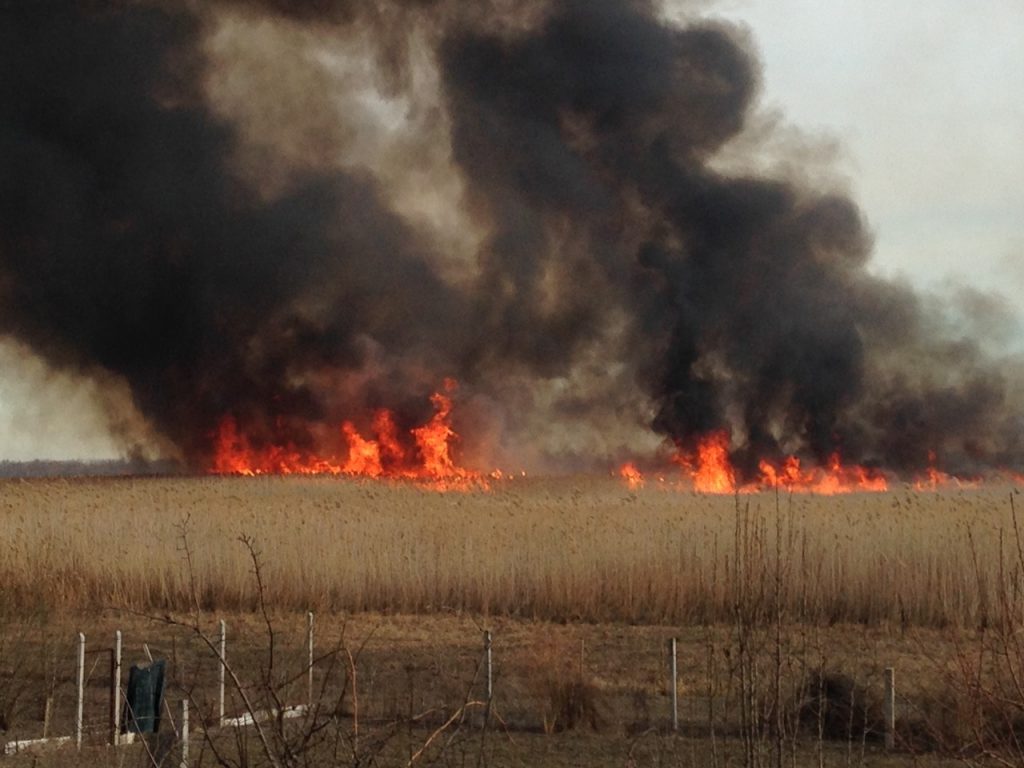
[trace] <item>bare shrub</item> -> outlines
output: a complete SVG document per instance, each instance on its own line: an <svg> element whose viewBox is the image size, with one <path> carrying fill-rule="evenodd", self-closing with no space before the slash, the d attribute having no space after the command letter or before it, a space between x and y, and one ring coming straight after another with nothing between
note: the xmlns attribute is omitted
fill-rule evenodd
<svg viewBox="0 0 1024 768"><path fill-rule="evenodd" d="M812 671L806 676L800 694L798 708L798 721L802 731L828 740L845 741L880 741L883 733L882 703L863 686L856 683L852 677L833 670L818 669Z"/></svg>

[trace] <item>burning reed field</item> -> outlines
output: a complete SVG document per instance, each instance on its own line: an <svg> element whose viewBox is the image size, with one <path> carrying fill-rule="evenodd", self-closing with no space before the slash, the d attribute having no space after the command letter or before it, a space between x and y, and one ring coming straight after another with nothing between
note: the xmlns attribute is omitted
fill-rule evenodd
<svg viewBox="0 0 1024 768"><path fill-rule="evenodd" d="M21 766L681 766L1024 765L1024 547L1018 489L1024 482L1024 360L1013 302L944 279L937 267L907 278L872 262L877 231L850 191L837 142L788 123L766 88L755 30L695 0L0 0L0 578L0 762ZM950 244L891 191L884 196L923 239L981 276L979 233L991 227L969 183L955 190L970 235ZM124 665L146 664L163 728L126 746L118 725L141 722L132 704L120 719ZM920 154L928 202L970 141L934 117L927 128L955 151ZM101 465L125 477L12 480L56 457L87 475ZM925 56L885 63L885 87L956 49L928 41ZM904 13L926 30L943 27L920 2ZM960 75L970 89L1005 78ZM886 103L916 106L919 89ZM998 269L1017 270L1016 243ZM818 78L853 69L813 65ZM993 148L990 169L1010 167Z"/></svg>

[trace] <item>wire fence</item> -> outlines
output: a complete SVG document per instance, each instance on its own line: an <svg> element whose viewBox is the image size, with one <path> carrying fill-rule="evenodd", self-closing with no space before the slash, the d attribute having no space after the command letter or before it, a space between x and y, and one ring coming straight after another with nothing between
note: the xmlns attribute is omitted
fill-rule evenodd
<svg viewBox="0 0 1024 768"><path fill-rule="evenodd" d="M6 711L4 756L46 748L86 750L101 746L134 746L142 765L197 765L218 763L218 750L261 750L269 758L295 748L343 750L378 749L403 728L409 761L439 731L488 728L508 734L542 734L585 728L633 737L647 733L679 734L765 751L779 745L813 747L834 738L865 751L908 748L910 735L899 734L895 674L886 661L866 658L839 675L820 666L821 648L782 647L765 627L744 637L729 628L693 633L681 644L669 630L638 635L611 627L594 638L556 627L527 632L478 629L460 637L379 633L357 638L317 633L312 613L302 622L286 621L279 627L253 619L196 626L154 622L147 629L54 639L40 626L4 638L0 661L6 676L0 691L0 711ZM127 707L127 670L165 660L165 686L156 734L134 737ZM44 662L20 677L10 663L20 652Z"/></svg>

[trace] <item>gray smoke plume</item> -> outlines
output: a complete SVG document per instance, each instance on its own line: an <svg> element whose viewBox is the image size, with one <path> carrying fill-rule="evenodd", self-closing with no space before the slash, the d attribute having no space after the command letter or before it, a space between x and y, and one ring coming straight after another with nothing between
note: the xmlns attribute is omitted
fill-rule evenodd
<svg viewBox="0 0 1024 768"><path fill-rule="evenodd" d="M127 382L138 408L196 470L205 468L219 419L229 414L256 443L329 450L341 419L366 420L375 406L395 408L402 427L418 423L430 412L426 396L447 375L459 379L469 442L505 441L522 451L560 431L546 455L577 467L629 449L629 434L652 433L686 450L710 430L729 429L741 472L790 452L822 463L836 450L847 460L907 474L928 465L931 452L949 472L1024 467L1015 368L954 331L912 289L868 274L871 239L858 207L847 197L799 181L716 170L715 155L743 132L757 103L759 67L734 29L707 20L672 26L643 0L458 3L440 0L145 2L111 4L50 0L0 5L0 159L0 332L18 338L59 368L105 370ZM358 130L360 115L401 104L395 132Z"/></svg>

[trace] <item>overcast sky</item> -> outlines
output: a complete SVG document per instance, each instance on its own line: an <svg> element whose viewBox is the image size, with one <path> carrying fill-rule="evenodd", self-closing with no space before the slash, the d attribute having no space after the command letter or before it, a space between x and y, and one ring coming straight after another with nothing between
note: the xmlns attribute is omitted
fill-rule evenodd
<svg viewBox="0 0 1024 768"><path fill-rule="evenodd" d="M804 130L834 136L842 146L841 170L846 173L876 235L875 269L888 274L903 273L919 284L955 277L984 288L999 289L1024 314L1024 1L1011 0L725 0L711 5L711 13L750 26L764 66L764 106L781 109L789 122Z"/></svg>

